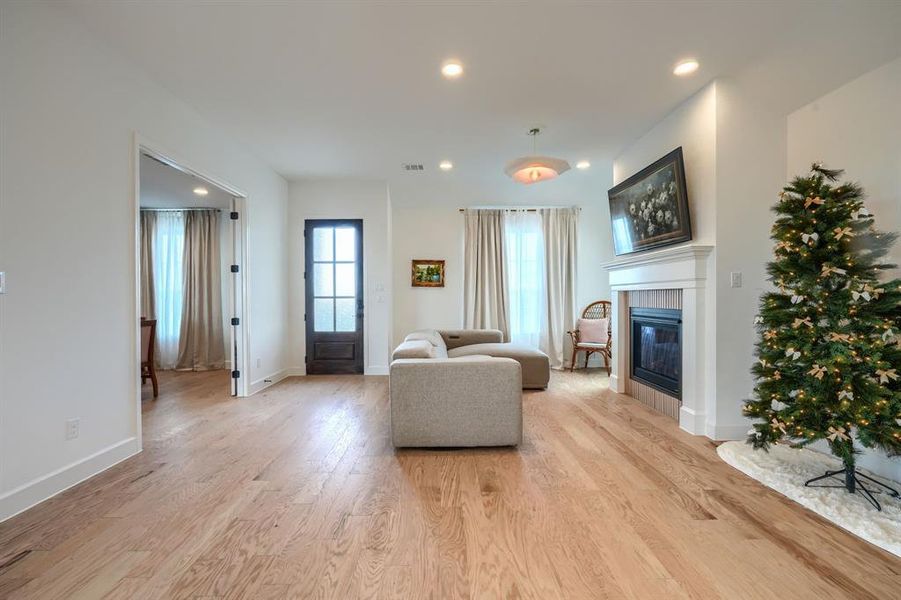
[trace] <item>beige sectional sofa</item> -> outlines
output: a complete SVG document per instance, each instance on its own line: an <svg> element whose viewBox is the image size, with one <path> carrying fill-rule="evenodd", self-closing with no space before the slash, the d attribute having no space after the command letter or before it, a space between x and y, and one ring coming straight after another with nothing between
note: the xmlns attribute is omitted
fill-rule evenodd
<svg viewBox="0 0 901 600"><path fill-rule="evenodd" d="M502 333L495 330L425 330L411 333L393 354L389 379L390 391L392 440L395 447L458 447L518 445L522 435L522 387L546 388L549 377L548 357L537 350L502 342Z"/></svg>

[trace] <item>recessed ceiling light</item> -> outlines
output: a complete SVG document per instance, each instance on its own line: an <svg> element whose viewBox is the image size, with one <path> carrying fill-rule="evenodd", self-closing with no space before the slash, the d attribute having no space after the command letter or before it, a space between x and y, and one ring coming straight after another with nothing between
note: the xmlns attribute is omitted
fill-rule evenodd
<svg viewBox="0 0 901 600"><path fill-rule="evenodd" d="M673 70L673 73L678 76L685 76L694 73L699 67L699 62L695 59L685 59L676 64Z"/></svg>
<svg viewBox="0 0 901 600"><path fill-rule="evenodd" d="M444 171L448 171L452 169L454 164L450 161L448 160L444 160L439 163L439 169L443 170Z"/></svg>
<svg viewBox="0 0 901 600"><path fill-rule="evenodd" d="M209 192L208 191L205 187L198 187L194 188L193 193L198 196L207 196Z"/></svg>
<svg viewBox="0 0 901 600"><path fill-rule="evenodd" d="M458 60L448 60L443 63L441 70L444 77L450 79L454 79L460 77L463 73L463 66Z"/></svg>
<svg viewBox="0 0 901 600"><path fill-rule="evenodd" d="M576 168L582 170L588 169L590 166L590 162L586 160L583 160L576 163Z"/></svg>

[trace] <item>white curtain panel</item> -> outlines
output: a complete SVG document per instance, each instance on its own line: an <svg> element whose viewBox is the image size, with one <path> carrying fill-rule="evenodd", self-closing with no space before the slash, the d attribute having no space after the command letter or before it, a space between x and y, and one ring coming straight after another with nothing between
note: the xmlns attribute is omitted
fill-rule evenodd
<svg viewBox="0 0 901 600"><path fill-rule="evenodd" d="M564 358L565 332L573 326L577 309L576 304L575 289L578 241L577 237L579 213L579 208L552 208L539 210L544 243L546 295L546 316L543 322L546 329L541 337L546 340L546 346L542 348L549 356L551 367L559 369L565 367Z"/></svg>
<svg viewBox="0 0 901 600"><path fill-rule="evenodd" d="M157 320L157 366L161 369L174 369L177 362L183 305L184 289L184 277L183 260L185 233L185 223L183 211L158 211L156 215L156 224L152 242L152 258L154 298L154 307Z"/></svg>
<svg viewBox="0 0 901 600"><path fill-rule="evenodd" d="M545 282L545 255L541 217L536 211L512 210L504 213L504 257L509 303L508 311L509 333L509 341L526 345L546 351L547 343L545 320L547 316L547 292Z"/></svg>
<svg viewBox="0 0 901 600"><path fill-rule="evenodd" d="M466 328L486 328L499 329L503 334L505 340L509 340L509 332L507 312L508 304L504 259L504 216L501 210L466 209L464 214L464 323Z"/></svg>

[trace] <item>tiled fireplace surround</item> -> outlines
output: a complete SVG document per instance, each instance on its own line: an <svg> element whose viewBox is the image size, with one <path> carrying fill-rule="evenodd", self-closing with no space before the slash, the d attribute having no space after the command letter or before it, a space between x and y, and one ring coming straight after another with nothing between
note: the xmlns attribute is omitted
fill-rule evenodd
<svg viewBox="0 0 901 600"><path fill-rule="evenodd" d="M610 386L616 392L629 395L659 411L678 419L681 428L693 434L706 435L708 406L712 407L713 386L707 386L708 361L706 351L708 337L713 333L705 325L713 320L707 310L713 305L707 298L707 277L713 246L687 245L622 256L602 266L609 272L613 306L613 336L614 356ZM635 306L654 308L682 308L682 402L663 393L630 379L629 324L629 308Z"/></svg>

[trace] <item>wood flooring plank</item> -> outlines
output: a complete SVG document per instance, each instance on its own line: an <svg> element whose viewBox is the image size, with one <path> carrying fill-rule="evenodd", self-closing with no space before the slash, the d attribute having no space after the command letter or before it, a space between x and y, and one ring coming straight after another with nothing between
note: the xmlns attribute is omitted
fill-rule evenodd
<svg viewBox="0 0 901 600"><path fill-rule="evenodd" d="M160 399L144 401L144 452L0 525L0 598L55 599L251 598L255 600L306 598L426 599L547 598L587 599L880 598L896 597L901 581L901 560L858 539L721 462L710 440L686 434L670 419L629 398L611 393L599 370L553 373L549 390L524 393L524 441L519 448L436 450L391 448L386 377L326 376L287 379L250 398L229 397L227 372L162 373Z"/></svg>

